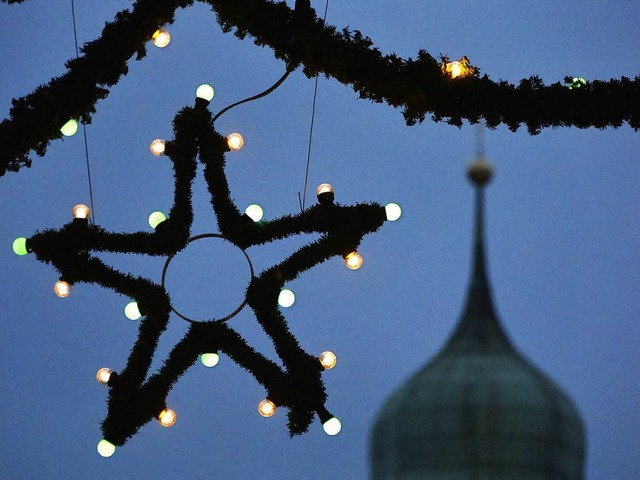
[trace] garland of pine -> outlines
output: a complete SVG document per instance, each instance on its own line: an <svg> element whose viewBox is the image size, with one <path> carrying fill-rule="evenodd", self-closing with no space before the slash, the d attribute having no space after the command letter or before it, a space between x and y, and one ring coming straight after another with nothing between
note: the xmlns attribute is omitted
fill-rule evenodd
<svg viewBox="0 0 640 480"><path fill-rule="evenodd" d="M142 315L138 336L123 370L109 377L108 413L102 425L104 439L113 445L122 445L142 427L166 408L166 397L176 381L204 352L222 352L249 372L265 388L270 402L288 409L288 428L291 435L305 433L316 413L323 423L334 417L324 408L327 397L321 375L323 367L318 358L304 351L290 330L278 306L278 296L284 285L298 277L301 273L332 257L355 251L364 236L377 230L386 219L385 208L375 203L342 206L333 202L333 195L296 215L258 223L239 212L231 199L225 172L225 152L229 151L227 140L215 131L206 101L197 98L195 107L186 107L176 114L173 124L174 140L165 143L165 154L173 163L175 180L173 205L166 220L157 225L154 232L112 233L79 217L59 229L39 232L26 241L27 250L59 271L60 279L71 285L81 282L98 284L135 300ZM319 239L302 247L283 261L252 278L246 292L247 302L265 333L271 338L282 367L255 350L236 332L223 321L193 322L184 337L173 349L161 369L146 380L159 338L168 325L171 308L170 298L164 288L148 279L120 272L103 263L93 252L106 252L168 256L184 249L188 243L193 216L191 200L192 182L196 175L197 157L204 166L204 174L222 237L243 249L299 234L320 233Z"/></svg>
<svg viewBox="0 0 640 480"><path fill-rule="evenodd" d="M319 19L307 0L297 0L294 11L284 3L265 0L198 0L210 4L223 31L232 32L240 39L252 36L255 44L272 48L276 57L283 60L290 70L302 65L304 74L311 78L321 73L350 86L363 98L401 109L408 126L423 122L426 117L458 126L466 120L472 123L482 122L491 129L503 124L513 131L525 124L530 134L538 134L543 128L563 126L578 127L616 128L626 123L635 130L640 129L640 77L588 81L570 89L558 82L546 86L538 76L523 79L516 85L504 81L494 82L486 75L452 79L441 71L442 63L422 49L415 58L404 59L394 54L383 55L369 38L356 31L338 30ZM128 70L127 61L135 55L138 61L145 56L147 43L158 26L172 23L176 9L191 6L195 0L136 0L131 9L119 12L112 23L107 23L100 37L82 47L82 57L67 61L67 73L50 81L25 97L14 99L9 118L0 123L0 175L31 165L30 152L43 156L49 142L61 136L59 129L70 117L89 123L97 102L107 97L109 90ZM0 0L5 3L22 3L23 0Z"/></svg>

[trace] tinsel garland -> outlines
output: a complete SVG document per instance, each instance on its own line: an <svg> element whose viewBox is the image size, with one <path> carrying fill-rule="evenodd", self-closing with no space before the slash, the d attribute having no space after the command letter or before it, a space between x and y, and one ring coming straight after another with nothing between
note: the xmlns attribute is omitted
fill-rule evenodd
<svg viewBox="0 0 640 480"><path fill-rule="evenodd" d="M357 31L338 30L318 18L307 0L297 0L295 11L284 3L265 0L198 0L211 5L223 30L232 32L241 39L251 36L256 44L272 48L276 57L285 60L289 69L301 65L308 78L322 73L352 87L363 98L401 108L408 126L423 121L427 117L459 126L465 119L471 123L482 122L491 129L503 123L515 132L523 123L532 135L544 128L562 126L608 128L627 124L636 130L640 127L640 77L590 81L578 88L570 89L560 83L545 85L536 75L522 80L516 85L504 81L494 82L487 75L454 79L442 74L440 62L421 49L416 58L403 59L394 54L383 55L366 36ZM20 99L14 99L9 118L0 123L0 175L30 165L29 151L43 155L49 142L61 136L59 129L69 118L79 118L88 123L98 101L108 96L108 89L127 73L127 61L135 54L137 59L144 57L146 44L158 26L171 23L176 9L190 6L195 0L137 0L131 10L123 10L104 29L100 38L84 45L81 58L67 61L68 72ZM21 0L0 0L5 3L21 3Z"/></svg>
<svg viewBox="0 0 640 480"><path fill-rule="evenodd" d="M173 122L174 140L166 143L166 154L174 166L174 202L167 219L156 227L155 232L117 233L108 232L84 219L76 219L59 229L40 232L27 240L26 246L39 260L53 265L67 283L92 283L111 289L136 301L142 316L138 336L124 369L111 375L109 382L108 414L102 425L104 438L114 445L122 445L142 426L154 418L165 408L166 398L173 385L203 352L222 352L252 374L266 390L266 397L278 406L288 408L288 428L291 435L306 432L316 413L323 422L332 417L325 407L326 395L321 375L323 368L318 358L304 351L290 330L278 306L278 296L285 284L296 278L303 272L332 257L354 251L366 234L376 231L386 219L384 207L374 203L341 206L330 201L311 207L296 215L258 223L240 213L231 200L225 172L225 152L229 151L227 140L216 132L205 101L198 99L194 108L189 107L179 111ZM319 239L302 247L283 261L252 278L246 292L247 302L265 333L271 338L282 367L255 350L236 332L223 321L193 322L182 340L175 346L158 372L147 378L159 338L168 325L171 308L169 295L163 287L146 278L133 276L113 269L91 253L100 252L168 256L184 249L188 243L193 216L191 200L192 182L195 177L198 157L204 166L204 174L222 237L243 249L299 234L320 233Z"/></svg>

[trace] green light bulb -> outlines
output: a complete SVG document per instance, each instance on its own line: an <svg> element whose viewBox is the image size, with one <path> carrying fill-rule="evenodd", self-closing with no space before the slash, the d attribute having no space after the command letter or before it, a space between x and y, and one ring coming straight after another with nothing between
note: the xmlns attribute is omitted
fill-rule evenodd
<svg viewBox="0 0 640 480"><path fill-rule="evenodd" d="M165 214L163 212L159 211L153 211L149 216L148 221L150 226L155 229L160 223L164 222L167 218Z"/></svg>
<svg viewBox="0 0 640 480"><path fill-rule="evenodd" d="M26 240L28 240L24 237L19 237L14 240L13 245L13 250L15 254L22 256L22 255L26 255L28 252L26 245Z"/></svg>
<svg viewBox="0 0 640 480"><path fill-rule="evenodd" d="M60 129L60 132L65 136L73 136L78 130L78 124L76 120L72 119L71 119L63 125Z"/></svg>

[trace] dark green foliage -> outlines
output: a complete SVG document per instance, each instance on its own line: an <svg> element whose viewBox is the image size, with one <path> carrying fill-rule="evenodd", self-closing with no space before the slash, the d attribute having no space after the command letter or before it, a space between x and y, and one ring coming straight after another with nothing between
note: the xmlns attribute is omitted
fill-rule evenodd
<svg viewBox="0 0 640 480"><path fill-rule="evenodd" d="M298 214L258 224L239 212L231 199L224 169L227 141L214 130L211 115L201 101L195 108L183 108L174 119L174 139L166 144L166 154L174 164L175 180L174 202L166 221L158 225L154 233L112 233L78 218L57 230L46 230L27 240L28 249L41 261L52 264L68 283L94 283L134 299L143 315L137 339L124 369L109 381L110 391L107 416L103 423L104 437L115 445L121 445L163 409L167 395L176 381L196 360L201 353L218 351L225 354L248 371L265 387L268 398L278 405L289 409L289 430L292 435L306 432L316 413L325 416L326 393L321 377L322 368L318 359L304 351L290 331L277 303L278 296L283 286L301 273L330 258L356 249L365 234L376 231L385 220L385 208L376 204L341 206L331 203L314 206ZM241 336L222 321L193 323L184 338L175 346L161 369L146 380L159 338L167 326L171 308L169 296L163 287L147 279L122 273L111 268L94 256L92 252L111 252L167 256L183 249L188 243L193 216L191 201L191 185L195 176L198 156L205 168L205 177L221 233L229 241L242 248L263 244L294 235L306 233L320 233L320 239L304 246L280 263L252 278L246 293L248 303L264 331L272 340L276 351L282 362L282 368L250 347Z"/></svg>
<svg viewBox="0 0 640 480"><path fill-rule="evenodd" d="M402 59L394 54L383 55L366 36L357 31L341 30L324 24L306 2L298 1L294 12L284 3L265 0L200 0L211 5L223 30L234 34L241 39L251 36L256 45L267 46L292 69L302 65L304 74L311 78L321 73L351 86L363 98L401 109L408 125L424 121L426 117L458 126L465 120L473 123L482 122L492 129L503 123L515 132L523 123L531 134L538 134L543 128L561 126L606 128L620 126L626 122L636 130L640 128L640 77L590 81L580 89L570 89L559 83L546 86L536 77L521 80L518 86L503 81L493 82L488 76L451 79L442 74L439 62L425 51L420 51L415 59ZM176 9L189 7L194 0L137 0L131 9L120 12L112 23L106 25L100 38L82 47L82 57L67 62L68 72L13 103L9 118L0 123L0 175L30 165L30 151L43 155L49 142L60 137L59 127L70 118L80 118L88 122L97 102L108 95L108 89L127 73L127 61L136 54L136 60L144 57L146 44L157 27L172 22ZM0 0L6 3L21 3L16 0Z"/></svg>

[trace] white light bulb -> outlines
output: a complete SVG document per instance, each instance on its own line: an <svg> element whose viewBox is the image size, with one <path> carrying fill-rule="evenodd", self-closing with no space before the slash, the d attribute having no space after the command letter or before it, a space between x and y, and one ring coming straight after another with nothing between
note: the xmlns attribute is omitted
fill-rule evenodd
<svg viewBox="0 0 640 480"><path fill-rule="evenodd" d="M385 207L385 209L386 217L388 221L395 221L399 219L402 213L401 207L398 204L394 203L388 203Z"/></svg>
<svg viewBox="0 0 640 480"><path fill-rule="evenodd" d="M220 357L218 353L205 353L200 356L201 363L207 367L212 367L216 366L219 362Z"/></svg>
<svg viewBox="0 0 640 480"><path fill-rule="evenodd" d="M276 406L273 402L268 399L265 399L258 403L258 410L261 415L266 418L270 417L274 415L276 411Z"/></svg>
<svg viewBox="0 0 640 480"><path fill-rule="evenodd" d="M196 93L196 97L205 100L209 103L213 98L215 93L213 87L207 84L202 84L197 88Z"/></svg>
<svg viewBox="0 0 640 480"><path fill-rule="evenodd" d="M341 430L341 423L336 417L332 417L323 424L323 429L327 435L333 436L338 434Z"/></svg>
<svg viewBox="0 0 640 480"><path fill-rule="evenodd" d="M164 48L170 43L171 37L168 31L161 29L156 30L152 36L152 40L155 45L160 48Z"/></svg>
<svg viewBox="0 0 640 480"><path fill-rule="evenodd" d="M71 285L67 282L63 280L58 280L54 285L54 291L57 296L61 298L65 298L69 296L71 292Z"/></svg>
<svg viewBox="0 0 640 480"><path fill-rule="evenodd" d="M262 219L264 214L263 210L259 205L255 204L250 204L245 210L245 214L251 218L254 222L258 222Z"/></svg>
<svg viewBox="0 0 640 480"><path fill-rule="evenodd" d="M112 372L109 368L104 367L99 369L96 374L96 378L99 383L103 385L107 385L111 376Z"/></svg>
<svg viewBox="0 0 640 480"><path fill-rule="evenodd" d="M78 124L76 120L75 119L71 119L63 125L60 129L60 132L65 136L73 136L78 130Z"/></svg>
<svg viewBox="0 0 640 480"><path fill-rule="evenodd" d="M149 215L148 222L151 227L155 229L160 223L164 222L167 218L165 214L163 212L159 211L154 211Z"/></svg>
<svg viewBox="0 0 640 480"><path fill-rule="evenodd" d="M134 321L139 319L142 316L138 306L137 302L133 301L131 302L130 302L126 305L124 310L125 316L129 319Z"/></svg>
<svg viewBox="0 0 640 480"><path fill-rule="evenodd" d="M99 454L103 457L107 458L112 456L115 452L116 447L110 442L105 439L102 439L97 445L97 450Z"/></svg>
<svg viewBox="0 0 640 480"><path fill-rule="evenodd" d="M333 352L329 351L324 351L319 357L320 362L325 370L331 369L335 366L337 362L337 358L335 354Z"/></svg>
<svg viewBox="0 0 640 480"><path fill-rule="evenodd" d="M242 135L238 133L232 133L226 137L228 146L229 146L230 150L234 151L238 151L239 150L243 147L244 143L244 139Z"/></svg>
<svg viewBox="0 0 640 480"><path fill-rule="evenodd" d="M166 143L164 140L160 139L156 139L151 142L150 146L150 150L153 155L159 157L165 154Z"/></svg>
<svg viewBox="0 0 640 480"><path fill-rule="evenodd" d="M278 297L278 304L282 307L286 308L290 307L294 304L295 300L295 296L294 292L288 289L282 289Z"/></svg>

